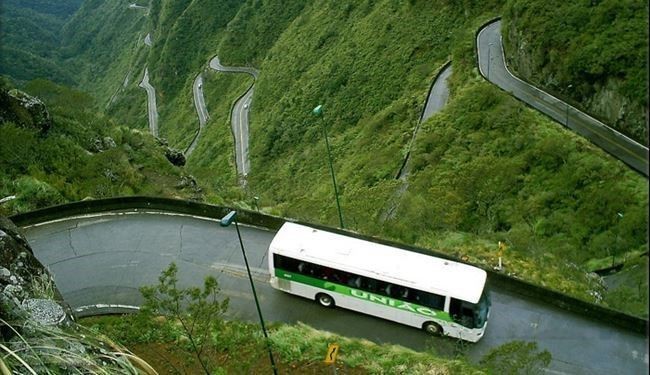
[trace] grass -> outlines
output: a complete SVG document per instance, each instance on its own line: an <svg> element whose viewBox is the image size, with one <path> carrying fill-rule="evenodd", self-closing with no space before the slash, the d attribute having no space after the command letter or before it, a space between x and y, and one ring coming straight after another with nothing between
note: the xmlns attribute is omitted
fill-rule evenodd
<svg viewBox="0 0 650 375"><path fill-rule="evenodd" d="M329 343L337 343L340 347L335 369L341 373L362 374L406 373L413 374L478 374L483 373L480 369L461 358L456 359L442 358L430 353L420 353L398 346L378 345L368 341L348 338L323 331L316 330L304 324L291 325L273 324L268 328L274 357L279 373L286 374L331 374L334 368L323 363ZM200 369L197 363L188 360L191 356L179 331L174 330L172 325L138 322L136 316L106 316L81 319L81 323L97 332L101 332L122 342L135 353L143 357L163 374L186 373ZM260 325L234 321L226 321L212 334L213 342L209 352L217 366L217 373L240 374L270 372L270 364ZM151 329L156 332L155 337L142 333Z"/></svg>
<svg viewBox="0 0 650 375"><path fill-rule="evenodd" d="M0 324L9 330L8 335L12 337L0 344L0 351L5 352L0 362L4 374L25 372L32 374L60 374L58 373L103 375L118 374L146 374L151 375L158 374L148 363L119 345L97 333L92 333L80 326L73 324L63 328L55 326L44 326L30 320L21 321L20 325L0 319Z"/></svg>

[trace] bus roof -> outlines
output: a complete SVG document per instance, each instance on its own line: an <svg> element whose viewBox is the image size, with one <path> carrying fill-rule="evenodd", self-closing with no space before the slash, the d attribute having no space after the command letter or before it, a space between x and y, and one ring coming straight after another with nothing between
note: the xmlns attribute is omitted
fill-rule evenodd
<svg viewBox="0 0 650 375"><path fill-rule="evenodd" d="M298 224L286 222L277 233L270 245L270 252L278 254L385 281L429 292L446 295L472 303L477 303L483 291L487 275L484 270L465 264L359 239L312 228Z"/></svg>

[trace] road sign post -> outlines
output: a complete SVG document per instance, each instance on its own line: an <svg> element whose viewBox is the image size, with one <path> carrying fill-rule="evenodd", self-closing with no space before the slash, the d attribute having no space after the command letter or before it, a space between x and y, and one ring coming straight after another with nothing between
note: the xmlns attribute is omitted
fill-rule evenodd
<svg viewBox="0 0 650 375"><path fill-rule="evenodd" d="M331 366L333 370L333 373L336 374L336 368L335 364L338 352L339 352L339 345L335 343L332 343L328 345L328 346L326 354L324 361L324 363Z"/></svg>
<svg viewBox="0 0 650 375"><path fill-rule="evenodd" d="M498 258L498 270L501 271L502 269L502 259L503 253L506 249L507 247L505 243L501 241L498 241L498 250L497 254Z"/></svg>

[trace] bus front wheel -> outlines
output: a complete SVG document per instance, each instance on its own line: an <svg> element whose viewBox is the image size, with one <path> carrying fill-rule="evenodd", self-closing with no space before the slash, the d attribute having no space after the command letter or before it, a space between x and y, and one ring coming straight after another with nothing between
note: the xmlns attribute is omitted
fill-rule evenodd
<svg viewBox="0 0 650 375"><path fill-rule="evenodd" d="M321 305L325 307L334 307L335 303L333 298L327 294L319 293L316 297L317 302Z"/></svg>
<svg viewBox="0 0 650 375"><path fill-rule="evenodd" d="M443 334L443 330L441 326L438 324L434 322L428 322L423 325L423 328L425 331L427 333L434 336L439 336Z"/></svg>

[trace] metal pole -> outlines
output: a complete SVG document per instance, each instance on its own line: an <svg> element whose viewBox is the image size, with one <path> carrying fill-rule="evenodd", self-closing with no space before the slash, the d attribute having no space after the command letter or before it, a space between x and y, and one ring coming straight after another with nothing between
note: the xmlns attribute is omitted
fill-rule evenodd
<svg viewBox="0 0 650 375"><path fill-rule="evenodd" d="M277 375L277 370L273 356L270 344L261 310L259 304L256 292L250 270L242 240L238 226L237 220L234 220L235 225L242 252L244 259L247 272L251 286L257 310L265 338L268 352L272 367L274 375Z"/></svg>
<svg viewBox="0 0 650 375"><path fill-rule="evenodd" d="M328 156L328 160L334 189L335 197L336 202L339 216L340 226L343 230L344 226L342 216L339 199L337 185L331 158L330 146L329 145L327 133L325 124L321 121L325 138L326 145Z"/></svg>

